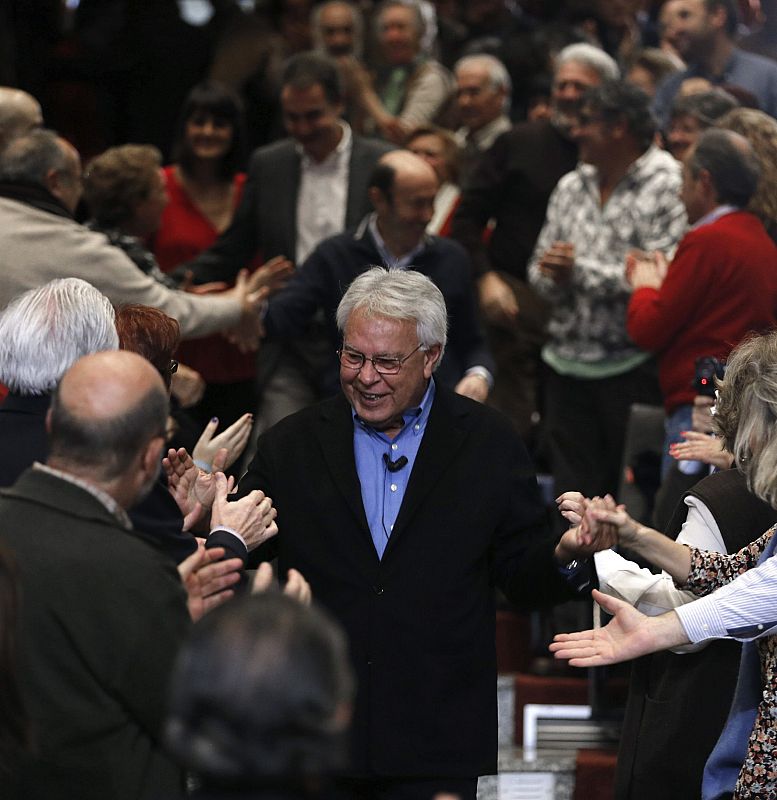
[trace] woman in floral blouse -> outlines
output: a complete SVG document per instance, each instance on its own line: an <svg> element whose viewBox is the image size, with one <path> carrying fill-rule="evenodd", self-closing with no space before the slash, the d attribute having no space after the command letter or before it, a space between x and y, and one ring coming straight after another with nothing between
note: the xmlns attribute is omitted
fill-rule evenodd
<svg viewBox="0 0 777 800"><path fill-rule="evenodd" d="M678 586L706 598L680 607L659 617L646 617L626 603L595 591L594 598L616 618L601 630L559 635L551 648L558 658L568 658L573 666L594 666L622 661L670 647L713 638L731 637L745 641L737 690L727 724L705 768L702 798L732 797L737 798L777 798L777 670L777 560L771 558L777 539L773 539L777 525L738 552L728 555L682 545L632 520L622 506L609 499L588 502L579 536L595 535L602 525L616 525L620 543L670 574ZM732 352L718 397L715 424L754 494L777 508L777 332L744 341ZM689 734L694 720L688 720Z"/></svg>

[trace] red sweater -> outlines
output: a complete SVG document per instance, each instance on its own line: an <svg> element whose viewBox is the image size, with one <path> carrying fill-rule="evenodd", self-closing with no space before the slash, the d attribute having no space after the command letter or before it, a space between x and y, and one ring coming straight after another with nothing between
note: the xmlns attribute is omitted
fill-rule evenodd
<svg viewBox="0 0 777 800"><path fill-rule="evenodd" d="M660 381L667 413L672 413L678 406L692 402L696 393L693 384L696 357L709 356L725 359L733 347L750 332L763 332L777 325L777 249L758 219L748 212L736 211L687 233L681 242L660 289L642 288L633 292L627 314L627 330L634 342L643 349L658 354Z"/></svg>

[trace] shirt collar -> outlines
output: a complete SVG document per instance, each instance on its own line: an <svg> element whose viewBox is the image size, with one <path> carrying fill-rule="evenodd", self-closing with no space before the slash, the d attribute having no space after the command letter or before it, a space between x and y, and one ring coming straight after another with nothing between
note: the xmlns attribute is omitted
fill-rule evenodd
<svg viewBox="0 0 777 800"><path fill-rule="evenodd" d="M412 430L417 434L421 434L425 429L436 392L435 378L431 378L423 397L419 405L408 408L402 412L403 426L399 434L395 439L404 434L408 430ZM360 419L354 410L352 410L354 424L359 426L368 432L380 436L385 436L379 431L377 431ZM408 423L415 419L415 423L411 428Z"/></svg>
<svg viewBox="0 0 777 800"><path fill-rule="evenodd" d="M462 142L473 141L479 148L484 142L488 143L493 142L498 135L510 129L513 126L506 114L502 114L477 130L472 132L466 127L460 128L458 134Z"/></svg>
<svg viewBox="0 0 777 800"><path fill-rule="evenodd" d="M378 229L377 222L377 215L374 211L368 218L367 226L385 267L404 269L411 265L415 257L425 249L429 242L428 236L424 234L419 243L414 249L407 253L397 257L390 253Z"/></svg>
<svg viewBox="0 0 777 800"><path fill-rule="evenodd" d="M739 207L728 204L724 204L718 206L698 220L690 227L690 231L712 223L724 216L737 211L741 210Z"/></svg>
<svg viewBox="0 0 777 800"><path fill-rule="evenodd" d="M654 168L653 162L659 152L663 152L655 144L651 144L640 156L631 163L618 183L620 184L625 181L634 179L639 180L643 174L648 174L652 172ZM585 179L598 188L598 169L594 165L583 162L579 162L576 169Z"/></svg>
<svg viewBox="0 0 777 800"><path fill-rule="evenodd" d="M124 529L131 530L132 524L126 512L113 497L96 486L73 475L59 470L38 462L33 462L33 469L43 472L74 485L90 494L115 518Z"/></svg>
<svg viewBox="0 0 777 800"><path fill-rule="evenodd" d="M335 148L323 161L319 162L314 161L305 151L301 144L297 142L294 147L301 159L302 169L308 169L315 167L322 167L333 163L341 159L350 157L353 140L352 131L348 123L342 120L337 120L343 135Z"/></svg>

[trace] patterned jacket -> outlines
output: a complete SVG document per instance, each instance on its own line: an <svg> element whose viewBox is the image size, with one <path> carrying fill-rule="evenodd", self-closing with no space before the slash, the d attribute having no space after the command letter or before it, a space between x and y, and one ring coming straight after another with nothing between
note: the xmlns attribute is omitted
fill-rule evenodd
<svg viewBox="0 0 777 800"><path fill-rule="evenodd" d="M529 280L538 292L553 304L553 313L548 327L549 341L547 348L559 358L588 364L628 359L640 353L626 333L626 312L631 290L625 279L625 258L630 249L659 250L670 256L687 228L687 217L680 197L681 171L679 163L666 152L652 146L635 161L602 208L596 168L580 162L575 170L562 177L550 198L545 221L529 265ZM539 261L547 249L556 241L571 242L575 248L575 264L570 281L562 286L540 272Z"/></svg>

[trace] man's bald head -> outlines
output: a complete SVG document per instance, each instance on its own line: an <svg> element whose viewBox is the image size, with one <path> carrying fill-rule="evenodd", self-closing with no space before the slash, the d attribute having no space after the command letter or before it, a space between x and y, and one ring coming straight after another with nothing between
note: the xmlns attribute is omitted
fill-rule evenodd
<svg viewBox="0 0 777 800"><path fill-rule="evenodd" d="M0 151L4 148L11 140L41 126L43 121L41 108L36 99L24 91L8 87L0 87Z"/></svg>
<svg viewBox="0 0 777 800"><path fill-rule="evenodd" d="M404 182L415 179L432 179L438 181L433 169L424 159L407 150L393 150L383 155L378 161L378 165L387 167L393 171L394 182Z"/></svg>
<svg viewBox="0 0 777 800"><path fill-rule="evenodd" d="M51 453L50 460L60 465L91 470L102 481L114 480L128 470L153 439L164 436L168 407L167 393L161 377L149 362L137 354L125 351L95 353L81 358L66 372L53 396L49 420Z"/></svg>
<svg viewBox="0 0 777 800"><path fill-rule="evenodd" d="M434 212L434 200L439 187L439 182L433 168L422 158L406 150L394 150L382 156L371 174L368 191L370 199L376 211L378 228L390 250L397 256L411 251L420 243Z"/></svg>

